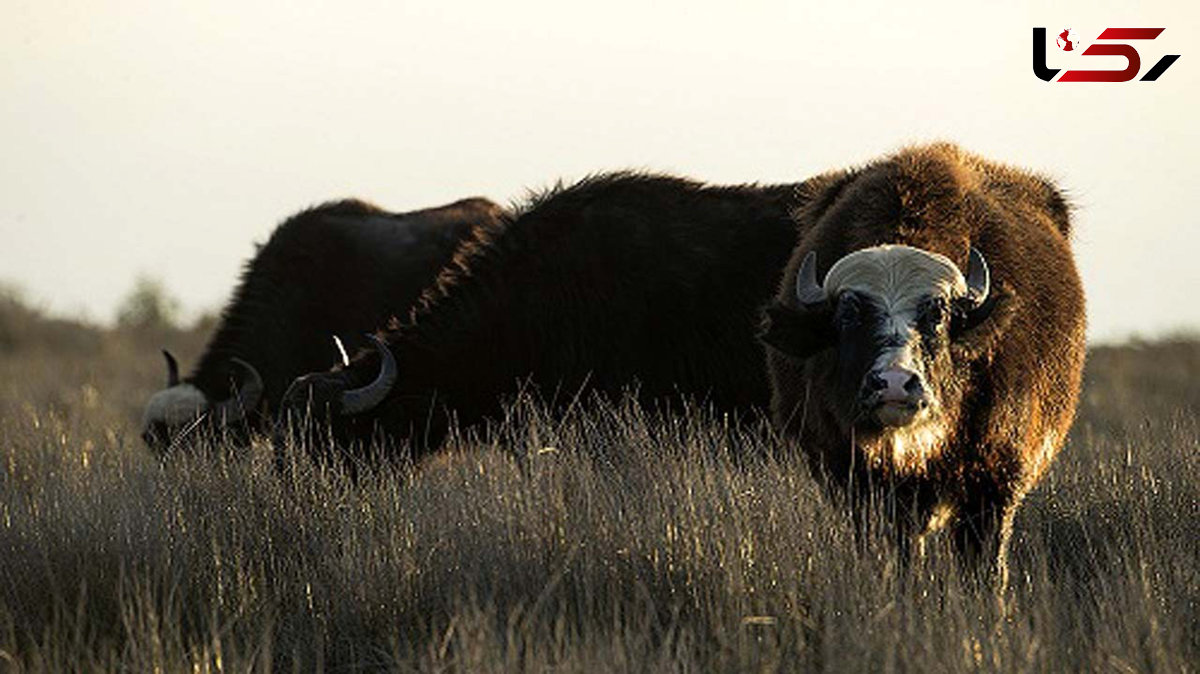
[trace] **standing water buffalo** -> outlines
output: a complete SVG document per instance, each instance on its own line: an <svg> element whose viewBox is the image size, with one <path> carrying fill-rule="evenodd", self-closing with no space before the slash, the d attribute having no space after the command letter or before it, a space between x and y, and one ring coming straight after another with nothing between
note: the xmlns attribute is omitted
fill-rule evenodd
<svg viewBox="0 0 1200 674"><path fill-rule="evenodd" d="M621 173L597 176L536 198L499 230L477 230L421 301L410 322L383 334L386 345L360 353L346 368L300 378L286 394L283 407L299 416L329 417L342 446L369 439L377 432L396 440L412 439L410 449L419 453L435 448L448 426L451 411L464 426L501 412L501 397L531 384L550 397L569 400L583 390L615 395L634 386L643 402L685 395L731 411L765 408L769 400L763 349L756 336L760 306L772 295L797 236L790 212L800 204L796 185L715 187L673 177ZM321 453L327 444L321 436L306 445Z"/></svg>
<svg viewBox="0 0 1200 674"><path fill-rule="evenodd" d="M765 333L774 422L798 440L814 470L856 500L871 494L885 494L901 538L919 541L925 534L949 525L955 546L969 563L987 563L1002 588L1007 580L1006 552L1016 507L1046 470L1064 440L1076 406L1084 357L1084 299L1069 244L1069 210L1060 193L1044 178L977 157L946 143L908 149L860 169L830 173L808 183L809 201L796 215L802 236L787 266L776 301L768 308Z"/></svg>
<svg viewBox="0 0 1200 674"><path fill-rule="evenodd" d="M477 227L486 230L499 224L503 209L484 198L470 198L437 208L396 215L356 200L334 202L299 213L281 224L248 264L217 329L193 373L180 381L176 360L167 352L168 387L151 397L144 412L143 438L151 447L162 451L183 430L201 419L241 438L245 429L259 427L279 401L288 384L298 375L328 366L336 353L332 337L339 336L352 349L366 342L361 335L386 323L394 315L406 315L416 298L450 259L456 246Z"/></svg>
<svg viewBox="0 0 1200 674"><path fill-rule="evenodd" d="M1084 300L1069 248L1069 208L1045 179L967 154L951 144L914 147L860 169L825 174L798 186L713 188L674 178L621 174L595 178L536 200L501 230L481 231L462 248L406 324L392 329L344 368L298 378L281 402L289 417L328 419L341 443L372 437L412 438L415 451L427 450L442 436L451 410L467 425L500 410L500 398L528 380L546 390L616 392L637 381L642 399L681 394L697 395L728 411L769 403L775 423L799 443L816 473L860 502L884 493L901 537L909 540L950 524L958 550L972 563L992 559L1003 583L1005 554L1015 509L1061 447L1076 404L1084 352ZM764 304L767 354L755 339ZM328 446L322 437L307 443L311 452Z"/></svg>

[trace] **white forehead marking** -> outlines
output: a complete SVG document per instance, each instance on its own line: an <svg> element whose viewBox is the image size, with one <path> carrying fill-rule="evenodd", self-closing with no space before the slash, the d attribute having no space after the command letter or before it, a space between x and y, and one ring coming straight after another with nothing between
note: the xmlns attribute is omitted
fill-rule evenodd
<svg viewBox="0 0 1200 674"><path fill-rule="evenodd" d="M143 418L143 428L154 422L160 422L170 426L177 426L191 421L200 413L207 409L209 404L205 394L191 384L182 384L156 392L148 401Z"/></svg>
<svg viewBox="0 0 1200 674"><path fill-rule="evenodd" d="M961 297L967 293L967 284L961 272L953 262L943 255L904 245L882 245L856 251L845 256L835 263L826 276L824 287L829 297L836 297L841 291L852 290L868 294L882 301L891 312L902 313L913 310L921 298L939 294L944 297Z"/></svg>

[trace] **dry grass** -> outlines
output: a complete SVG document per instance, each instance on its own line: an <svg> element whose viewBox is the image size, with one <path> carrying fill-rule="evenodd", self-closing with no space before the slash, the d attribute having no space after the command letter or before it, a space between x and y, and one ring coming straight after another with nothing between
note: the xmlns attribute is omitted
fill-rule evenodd
<svg viewBox="0 0 1200 674"><path fill-rule="evenodd" d="M23 320L20 337L0 347L0 661L17 671L313 671L406 670L491 671L1195 671L1200 660L1200 343L1183 340L1094 350L1079 422L1064 455L1018 517L1011 615L1003 617L991 596L964 588L944 549L903 573L883 537L856 543L845 515L825 498L801 465L764 426L729 433L701 410L664 418L628 405L592 405L562 421L549 418L526 400L482 440L456 439L452 450L420 468L385 467L350 482L343 473L300 464L286 481L275 474L267 447L237 453L219 445L160 464L141 447L135 427L142 402L163 378L157 340L167 338L189 363L203 343L203 334L136 335L0 312L0 333Z"/></svg>

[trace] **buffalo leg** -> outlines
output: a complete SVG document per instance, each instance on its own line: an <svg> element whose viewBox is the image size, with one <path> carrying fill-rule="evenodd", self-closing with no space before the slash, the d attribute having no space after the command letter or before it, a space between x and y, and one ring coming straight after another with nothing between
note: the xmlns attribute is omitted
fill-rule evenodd
<svg viewBox="0 0 1200 674"><path fill-rule="evenodd" d="M953 526L953 543L964 571L968 573L971 580L994 588L1001 594L1005 591L1008 578L1007 553L1016 505L1002 502L978 504L972 508L963 508Z"/></svg>

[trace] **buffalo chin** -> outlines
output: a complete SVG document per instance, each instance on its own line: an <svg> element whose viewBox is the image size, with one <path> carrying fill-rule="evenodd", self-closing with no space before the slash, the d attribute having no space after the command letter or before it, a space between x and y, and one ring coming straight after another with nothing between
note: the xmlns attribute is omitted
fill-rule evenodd
<svg viewBox="0 0 1200 674"><path fill-rule="evenodd" d="M908 426L914 422L922 410L922 406L906 402L884 402L875 407L871 415L878 425L885 430Z"/></svg>
<svg viewBox="0 0 1200 674"><path fill-rule="evenodd" d="M871 416L871 428L864 433L858 434L858 450L863 452L867 465L889 476L895 477L910 476L922 473L928 468L929 462L941 453L945 444L945 430L941 422L924 408L909 405L907 410L893 410L883 414L898 414L896 421L903 417L908 421L902 425L885 425L878 417L879 408ZM890 403L886 405L899 406L903 403Z"/></svg>

